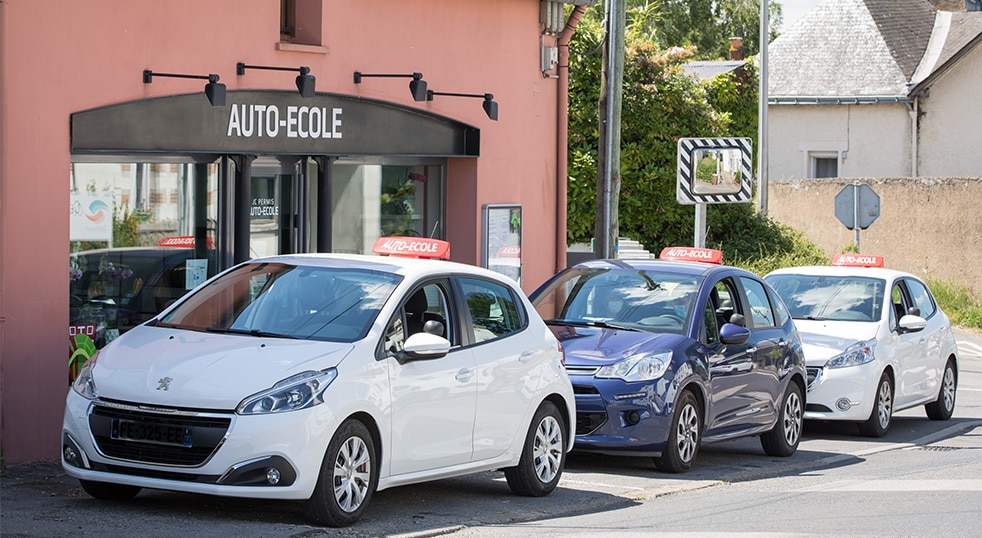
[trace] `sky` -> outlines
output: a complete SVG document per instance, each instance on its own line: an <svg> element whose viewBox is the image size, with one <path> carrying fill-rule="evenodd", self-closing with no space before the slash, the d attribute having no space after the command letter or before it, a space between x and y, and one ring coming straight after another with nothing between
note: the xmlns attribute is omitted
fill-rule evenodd
<svg viewBox="0 0 982 538"><path fill-rule="evenodd" d="M781 28L782 31L789 29L795 22L819 4L821 0L781 0L778 2L782 5L783 21Z"/></svg>

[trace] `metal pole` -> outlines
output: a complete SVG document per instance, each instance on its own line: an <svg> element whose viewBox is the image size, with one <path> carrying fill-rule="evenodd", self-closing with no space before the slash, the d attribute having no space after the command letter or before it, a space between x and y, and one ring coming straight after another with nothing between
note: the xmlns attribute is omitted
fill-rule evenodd
<svg viewBox="0 0 982 538"><path fill-rule="evenodd" d="M861 183L856 182L852 183L853 189L854 208L853 217L853 224L855 243L857 252L861 254L860 243L860 236L859 213L860 202L859 198L860 194L859 188Z"/></svg>
<svg viewBox="0 0 982 538"><path fill-rule="evenodd" d="M618 235L617 216L619 189L621 97L621 88L623 76L625 14L621 6L624 0L608 0L607 9L607 46L605 50L606 66L606 83L602 89L601 103L604 103L603 118L600 127L602 138L602 147L598 150L602 156L602 171L597 191L599 216L595 228L595 240L594 251L598 257L613 258Z"/></svg>
<svg viewBox="0 0 982 538"><path fill-rule="evenodd" d="M705 248L706 224L707 204L703 203L697 203L695 206L695 219L694 242L693 246L697 248Z"/></svg>
<svg viewBox="0 0 982 538"><path fill-rule="evenodd" d="M760 0L760 53L759 93L758 158L758 200L760 213L766 216L768 211L768 130L767 126L768 78L768 62L767 58L769 31L768 9L769 5L768 0Z"/></svg>

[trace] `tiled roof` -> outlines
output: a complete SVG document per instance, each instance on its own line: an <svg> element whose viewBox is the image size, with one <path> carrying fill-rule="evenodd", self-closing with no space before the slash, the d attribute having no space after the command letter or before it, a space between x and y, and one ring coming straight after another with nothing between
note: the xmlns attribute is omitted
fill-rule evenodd
<svg viewBox="0 0 982 538"><path fill-rule="evenodd" d="M965 53L982 42L982 12L939 12L932 36L922 60L911 78L911 84L915 86L934 76L938 76L950 67L958 55Z"/></svg>
<svg viewBox="0 0 982 538"><path fill-rule="evenodd" d="M926 0L824 0L770 44L768 50L768 93L771 98L790 97L894 97L907 95L908 83L926 49L934 23L934 10Z"/></svg>
<svg viewBox="0 0 982 538"><path fill-rule="evenodd" d="M744 60L731 60L727 61L694 61L686 63L683 67L686 74L702 79L711 79L720 74L731 72L743 66L745 62Z"/></svg>

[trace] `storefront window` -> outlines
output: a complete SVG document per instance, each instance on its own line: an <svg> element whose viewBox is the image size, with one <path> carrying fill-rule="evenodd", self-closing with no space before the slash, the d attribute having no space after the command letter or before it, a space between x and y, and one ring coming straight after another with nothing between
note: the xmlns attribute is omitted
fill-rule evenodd
<svg viewBox="0 0 982 538"><path fill-rule="evenodd" d="M99 349L123 332L147 320L216 271L214 242L217 217L217 166L179 163L74 163L70 174L70 257L68 261L70 284L70 338L73 354L84 348ZM195 234L205 229L207 239L205 247L195 249Z"/></svg>
<svg viewBox="0 0 982 538"><path fill-rule="evenodd" d="M348 253L369 253L378 238L385 236L406 236L444 238L444 166L440 164L383 165L369 164L351 164L338 162L333 165L333 223L332 251Z"/></svg>

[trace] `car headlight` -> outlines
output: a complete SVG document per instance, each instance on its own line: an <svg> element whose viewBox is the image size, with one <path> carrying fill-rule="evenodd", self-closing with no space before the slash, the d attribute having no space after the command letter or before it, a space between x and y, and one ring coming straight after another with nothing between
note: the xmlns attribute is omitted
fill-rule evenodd
<svg viewBox="0 0 982 538"><path fill-rule="evenodd" d="M875 359L874 351L876 342L875 338L870 340L858 342L850 346L841 354L831 358L825 365L831 369L856 366L868 363Z"/></svg>
<svg viewBox="0 0 982 538"><path fill-rule="evenodd" d="M99 354L97 351L93 356L87 359L72 385L73 390L81 396L87 399L92 400L98 396L92 372L95 366Z"/></svg>
<svg viewBox="0 0 982 538"><path fill-rule="evenodd" d="M242 401L237 407L236 412L242 415L253 415L293 411L315 406L323 402L323 393L326 389L337 376L337 371L334 367L319 372L309 371L292 376L277 383L270 389L251 396Z"/></svg>
<svg viewBox="0 0 982 538"><path fill-rule="evenodd" d="M657 351L637 354L610 365L603 366L596 372L595 377L600 378L613 378L631 382L648 381L660 378L666 371L671 361L672 351Z"/></svg>

